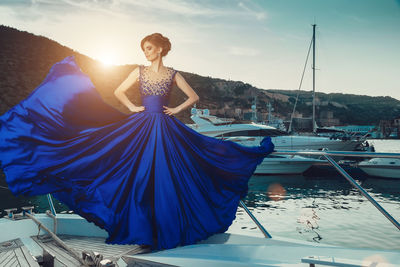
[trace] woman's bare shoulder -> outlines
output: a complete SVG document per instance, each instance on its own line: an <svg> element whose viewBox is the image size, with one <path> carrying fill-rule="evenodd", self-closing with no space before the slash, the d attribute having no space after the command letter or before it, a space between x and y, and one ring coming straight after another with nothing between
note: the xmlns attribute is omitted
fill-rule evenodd
<svg viewBox="0 0 400 267"><path fill-rule="evenodd" d="M175 70L173 71L175 71L174 76L175 80L177 80L177 79L182 81L186 80L184 78L179 71Z"/></svg>
<svg viewBox="0 0 400 267"><path fill-rule="evenodd" d="M144 65L137 65L131 70L133 71L130 73L135 73L133 72L139 73L141 69L142 70L144 67Z"/></svg>
<svg viewBox="0 0 400 267"><path fill-rule="evenodd" d="M135 66L133 70L130 72L129 76L131 79L135 79L135 80L139 78L140 74L140 72L143 66L142 65L138 65L136 66Z"/></svg>

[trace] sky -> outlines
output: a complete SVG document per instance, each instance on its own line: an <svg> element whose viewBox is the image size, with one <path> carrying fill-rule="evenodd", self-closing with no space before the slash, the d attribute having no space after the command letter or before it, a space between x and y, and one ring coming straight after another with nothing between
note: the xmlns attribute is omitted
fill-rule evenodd
<svg viewBox="0 0 400 267"><path fill-rule="evenodd" d="M303 68L312 36L312 24L316 23L316 91L327 93L345 93L376 96L389 96L400 99L400 0L203 0L0 0L0 24L48 37L83 54L110 64L148 64L140 48L140 40L150 33L159 32L168 37L172 44L172 50L164 59L164 64L179 70L217 78L245 82L261 89L298 89ZM301 90L312 90L312 66L308 64Z"/></svg>

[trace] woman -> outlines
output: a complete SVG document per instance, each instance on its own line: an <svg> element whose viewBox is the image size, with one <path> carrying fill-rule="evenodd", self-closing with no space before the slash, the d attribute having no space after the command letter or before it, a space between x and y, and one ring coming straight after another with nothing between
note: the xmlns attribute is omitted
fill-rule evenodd
<svg viewBox="0 0 400 267"><path fill-rule="evenodd" d="M14 194L34 195L50 193L80 215L108 232L107 244L137 244L149 246L153 249L164 249L191 244L217 233L226 231L234 219L239 200L246 195L248 181L258 164L272 151L274 147L269 138L265 138L258 147L245 147L233 142L220 140L202 135L187 127L173 116L198 100L198 96L179 73L163 65L162 59L168 52L171 46L168 39L159 34L152 34L143 39L141 46L151 65L147 67L141 66L135 69L115 91L115 95L133 113L125 115L103 102L87 76L82 73L71 56L54 65L43 83L27 98L0 117L0 161L10 189ZM174 82L189 98L177 107L168 107L168 100ZM140 81L141 106L136 106L123 94L136 81Z"/></svg>
<svg viewBox="0 0 400 267"><path fill-rule="evenodd" d="M165 67L163 63L162 57L166 56L172 46L169 39L158 33L153 34L145 37L141 42L141 47L147 59L151 62L151 66L145 68L139 67L134 70L123 83L119 86L115 92L116 97L132 112L140 112L146 109L142 106L138 107L131 103L124 93L126 91L137 81L138 83L142 68L143 70L148 77L165 75L166 79L168 75L173 75L173 80L177 85L188 97L186 101L177 107L171 108L163 106L165 114L172 115L176 114L187 108L199 100L198 96L181 75L173 70Z"/></svg>

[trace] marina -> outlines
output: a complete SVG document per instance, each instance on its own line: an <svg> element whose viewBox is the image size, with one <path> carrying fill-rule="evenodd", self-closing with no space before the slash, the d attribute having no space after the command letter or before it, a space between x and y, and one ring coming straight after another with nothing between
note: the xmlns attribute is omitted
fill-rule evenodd
<svg viewBox="0 0 400 267"><path fill-rule="evenodd" d="M324 150L351 151L355 150L366 151L371 148L366 141L366 137L351 137L345 136L334 138L312 134L308 135L290 134L272 126L253 122L236 122L232 119L223 119L209 114L208 109L200 109L192 108L191 113L191 118L194 123L186 125L199 132L199 133L221 139L232 141L245 146L258 146L265 136L270 136L276 150ZM255 174L260 175L285 174L302 174L314 165L330 165L327 161L314 156L288 155L271 155L270 157L266 157L260 165L255 169Z"/></svg>
<svg viewBox="0 0 400 267"><path fill-rule="evenodd" d="M300 150L304 149L311 150L319 150L326 149L334 151L351 151L361 146L366 138L333 138L315 135L309 135L291 134L268 125L252 122L236 122L229 120L225 120L209 114L208 109L200 109L192 108L191 120L195 123L186 125L202 134L226 140L237 142L243 145L252 146L259 145L260 141L266 136L270 136L275 145L275 149L284 150Z"/></svg>

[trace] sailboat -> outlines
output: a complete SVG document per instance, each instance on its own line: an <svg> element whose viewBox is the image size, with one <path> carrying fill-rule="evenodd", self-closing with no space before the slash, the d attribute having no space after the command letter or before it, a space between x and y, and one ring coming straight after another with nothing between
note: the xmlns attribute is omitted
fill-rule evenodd
<svg viewBox="0 0 400 267"><path fill-rule="evenodd" d="M364 147L365 137L349 138L348 135L342 136L338 135L334 138L325 136L320 136L316 134L317 126L315 116L315 53L315 34L316 24L313 25L313 35L307 56L306 63L303 70L303 77L311 48L313 51L313 109L312 123L313 127L311 134L291 134L292 127L293 115L295 111L298 99L298 94L291 117L291 122L289 126L288 132L283 131L272 126L254 122L250 123L236 123L232 120L227 122L215 116L211 115L207 109L199 109L193 108L191 114L191 118L194 124L187 124L188 126L205 135L237 141L244 145L254 146L259 144L264 136L270 136L277 149L286 150L327 150L344 151L363 150ZM256 108L257 102L256 98L252 107L254 115L251 117L256 118ZM302 76L299 88L300 91L303 78ZM269 104L269 116L271 112L271 107Z"/></svg>
<svg viewBox="0 0 400 267"><path fill-rule="evenodd" d="M295 112L297 105L298 100L303 81L306 68L311 50L312 50L312 117L311 133L308 134L318 135L320 129L316 122L316 62L316 24L313 24L313 33L312 37L308 51L301 78L296 99L291 116L288 131L292 133L293 127L293 121ZM339 129L334 132L335 133L334 138L343 138L348 139L353 137L350 132L340 131ZM364 136L359 136L356 138L352 138L359 140L359 147L361 148L363 143L366 139L366 135ZM331 128L326 128L322 128L325 133L329 129L334 130Z"/></svg>
<svg viewBox="0 0 400 267"><path fill-rule="evenodd" d="M308 59L310 52L312 46L313 54L313 59L312 68L313 72L312 75L313 79L312 104L312 133L316 134L316 128L317 128L315 116L315 84L316 86L315 79L315 63L316 55L315 57L316 31L316 24L313 24L313 34L309 49L307 54L306 61L304 66L303 71L298 90L298 93L296 99L291 116L290 121L289 127L288 128L288 132L292 132L293 120L300 92L303 81L304 76L306 67L308 62Z"/></svg>

